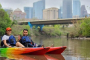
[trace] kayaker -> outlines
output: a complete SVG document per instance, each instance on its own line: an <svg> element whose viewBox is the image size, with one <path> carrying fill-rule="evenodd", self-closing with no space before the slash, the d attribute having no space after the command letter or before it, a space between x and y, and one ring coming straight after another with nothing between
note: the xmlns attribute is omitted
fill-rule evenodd
<svg viewBox="0 0 90 60"><path fill-rule="evenodd" d="M13 35L10 35L12 30L10 27L6 28L6 32L5 32L5 35L2 37L2 40L1 40L1 47L9 47L10 48L16 46L16 47L25 47L20 42L16 42L16 41ZM13 43L11 43L11 40L12 40ZM11 40L10 39L11 38ZM11 37L12 37L12 38ZM14 43L14 44L13 44Z"/></svg>
<svg viewBox="0 0 90 60"><path fill-rule="evenodd" d="M23 36L18 35L20 36L18 36L18 41L24 45L26 47L42 47L42 45L38 45L32 41L31 37L29 36L28 35L28 31L29 30L25 29L23 31Z"/></svg>

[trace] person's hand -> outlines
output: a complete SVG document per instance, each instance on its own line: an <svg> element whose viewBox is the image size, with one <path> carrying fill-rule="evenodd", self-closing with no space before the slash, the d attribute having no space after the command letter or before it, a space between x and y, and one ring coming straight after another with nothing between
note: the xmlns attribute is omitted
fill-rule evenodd
<svg viewBox="0 0 90 60"><path fill-rule="evenodd" d="M52 44L51 47L54 47L54 44Z"/></svg>
<svg viewBox="0 0 90 60"><path fill-rule="evenodd" d="M18 40L22 39L21 38L19 34L18 36Z"/></svg>
<svg viewBox="0 0 90 60"><path fill-rule="evenodd" d="M10 48L11 48L11 46L7 46Z"/></svg>

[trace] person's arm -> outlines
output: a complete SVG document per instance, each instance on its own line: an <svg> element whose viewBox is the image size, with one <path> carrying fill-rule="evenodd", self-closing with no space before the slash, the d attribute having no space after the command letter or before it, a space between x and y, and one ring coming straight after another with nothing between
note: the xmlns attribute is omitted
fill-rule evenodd
<svg viewBox="0 0 90 60"><path fill-rule="evenodd" d="M18 40L17 41L19 42L21 38L20 34L19 36L18 34Z"/></svg>
<svg viewBox="0 0 90 60"><path fill-rule="evenodd" d="M11 48L11 46L9 46L6 42L6 40L3 40L4 45L7 47Z"/></svg>

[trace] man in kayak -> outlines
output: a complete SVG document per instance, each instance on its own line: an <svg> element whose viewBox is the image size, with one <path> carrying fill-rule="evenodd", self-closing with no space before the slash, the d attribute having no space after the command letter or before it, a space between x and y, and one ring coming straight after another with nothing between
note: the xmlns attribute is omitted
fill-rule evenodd
<svg viewBox="0 0 90 60"><path fill-rule="evenodd" d="M41 45L36 46L38 45L36 44L32 41L32 40L30 36L28 36L28 31L29 30L25 29L23 31L23 36L18 35L20 36L18 36L18 41L26 47L41 47L43 46Z"/></svg>
<svg viewBox="0 0 90 60"><path fill-rule="evenodd" d="M12 29L9 27L7 29L6 27L5 35L2 37L1 42L1 47L9 47L10 48L15 46L18 47L24 47L20 42L16 42L16 40L14 36L12 35L11 34Z"/></svg>

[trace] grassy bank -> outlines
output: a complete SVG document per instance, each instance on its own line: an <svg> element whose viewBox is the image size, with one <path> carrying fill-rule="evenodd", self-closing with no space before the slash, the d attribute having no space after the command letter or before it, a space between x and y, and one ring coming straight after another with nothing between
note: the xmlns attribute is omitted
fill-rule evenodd
<svg viewBox="0 0 90 60"><path fill-rule="evenodd" d="M61 32L59 27L58 29L58 26L54 26L53 28L53 26L51 27L47 26L49 27L45 26L43 27L43 31L40 31L40 30L39 26L38 29L36 29L33 27L32 31L28 25L14 25L10 28L12 28L12 34L16 36L19 34L21 34L22 36L23 29L28 29L30 37L31 36L61 36Z"/></svg>
<svg viewBox="0 0 90 60"><path fill-rule="evenodd" d="M43 29L43 30L45 34L45 35L50 36L61 36L61 33L60 28L56 27L46 27L46 25Z"/></svg>
<svg viewBox="0 0 90 60"><path fill-rule="evenodd" d="M16 36L19 34L22 34L23 29L28 29L29 31L29 35L30 33L30 27L27 25L14 25L10 28L12 28L12 34Z"/></svg>

